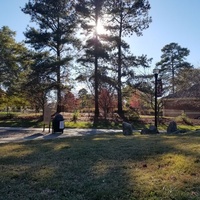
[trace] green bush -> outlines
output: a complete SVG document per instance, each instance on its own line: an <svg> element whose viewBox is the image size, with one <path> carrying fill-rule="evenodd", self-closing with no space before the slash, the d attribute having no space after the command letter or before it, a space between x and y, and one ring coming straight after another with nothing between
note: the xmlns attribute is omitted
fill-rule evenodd
<svg viewBox="0 0 200 200"><path fill-rule="evenodd" d="M138 121L139 119L139 114L137 110L135 109L133 109L129 108L125 113L125 117L131 122L132 121L133 122L134 121Z"/></svg>
<svg viewBox="0 0 200 200"><path fill-rule="evenodd" d="M0 113L0 120L14 119L12 118L16 117L16 114L14 113L8 113L2 112L4 113Z"/></svg>
<svg viewBox="0 0 200 200"><path fill-rule="evenodd" d="M79 117L79 113L80 115L79 111L76 111L73 113L72 120L75 124L76 123Z"/></svg>
<svg viewBox="0 0 200 200"><path fill-rule="evenodd" d="M183 123L187 125L193 125L193 124L190 118L183 112L180 116L176 117L175 120L177 122Z"/></svg>

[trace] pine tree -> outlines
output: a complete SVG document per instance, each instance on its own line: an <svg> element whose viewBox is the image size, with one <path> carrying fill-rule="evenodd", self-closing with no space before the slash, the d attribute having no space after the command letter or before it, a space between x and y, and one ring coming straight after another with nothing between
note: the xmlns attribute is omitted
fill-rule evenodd
<svg viewBox="0 0 200 200"><path fill-rule="evenodd" d="M99 22L100 19L103 13L102 14L102 9L104 1L105 0L96 0L92 1L88 0L79 0L76 9L79 14L81 20L80 21L82 29L86 32L86 42L87 43L83 44L84 54L77 60L83 65L81 66L86 66L87 68L91 68L91 66L95 66L90 70L90 74L88 74L88 70L86 76L89 76L91 81L93 81L94 88L95 104L95 108L94 125L97 124L99 115L99 84L100 78L99 78L101 74L100 63L101 59L107 58L107 54L104 48L102 43L99 38L99 33L98 35L97 29Z"/></svg>
<svg viewBox="0 0 200 200"><path fill-rule="evenodd" d="M106 12L107 18L106 23L106 29L109 30L112 36L111 39L114 43L113 49L114 55L113 57L116 58L113 63L113 66L116 66L117 76L117 82L118 104L118 114L124 119L123 105L122 92L122 77L125 75L133 75L133 72L130 70L129 72L126 70L127 66L136 66L142 64L142 58L139 64L137 58L131 55L127 57L126 55L129 49L129 45L123 40L124 38L134 34L141 36L144 29L148 28L151 21L151 19L148 15L148 11L150 10L150 5L148 0L131 0L133 1L127 0L115 0L111 1L106 1L105 5L106 7Z"/></svg>
<svg viewBox="0 0 200 200"><path fill-rule="evenodd" d="M156 63L157 64L155 65L160 67L160 75L162 78L165 88L165 92L171 93L174 94L176 90L175 82L175 78L177 74L181 69L188 68L188 69L193 67L191 64L185 61L187 56L189 55L190 51L186 48L181 47L181 46L176 43L171 43L166 45L161 49L162 53L160 62Z"/></svg>
<svg viewBox="0 0 200 200"><path fill-rule="evenodd" d="M77 42L74 36L74 31L76 24L76 15L74 7L74 0L30 0L25 6L22 10L25 14L29 14L31 16L31 20L34 24L34 27L28 27L25 33L26 39L26 43L28 43L37 51L44 52L49 50L49 55L54 57L54 62L53 60L51 64L52 76L56 77L55 85L57 92L57 112L61 112L61 92L63 85L64 80L70 75L66 73L66 69L70 67L69 63L72 59L72 46Z"/></svg>

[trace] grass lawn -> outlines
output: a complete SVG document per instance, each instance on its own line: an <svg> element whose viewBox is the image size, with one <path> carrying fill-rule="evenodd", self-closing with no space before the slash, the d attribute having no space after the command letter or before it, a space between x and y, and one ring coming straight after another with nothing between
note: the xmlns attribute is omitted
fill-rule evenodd
<svg viewBox="0 0 200 200"><path fill-rule="evenodd" d="M0 127L24 127L28 128L29 127L38 128L42 128L44 124L42 119L41 114L36 114L12 113L2 113L1 111L0 116ZM116 124L114 122L110 123L104 123L100 122L96 127L93 126L93 122L89 121L79 121L75 122L71 121L65 121L65 127L68 128L97 128L116 129L122 129L122 123ZM178 129L187 131L189 130L193 130L200 129L200 125L186 125L179 123L178 125ZM142 129L146 127L148 128L150 124L148 124L140 123L136 121L134 122L133 123L134 129ZM166 124L158 124L158 128L160 131L167 130L168 123ZM145 115L141 117L145 118Z"/></svg>
<svg viewBox="0 0 200 200"><path fill-rule="evenodd" d="M25 200L29 199L36 200L200 200L200 132L194 131L179 135L143 135L123 136L121 133L80 137L61 139L23 142L23 143L0 144L0 199L5 200Z"/></svg>

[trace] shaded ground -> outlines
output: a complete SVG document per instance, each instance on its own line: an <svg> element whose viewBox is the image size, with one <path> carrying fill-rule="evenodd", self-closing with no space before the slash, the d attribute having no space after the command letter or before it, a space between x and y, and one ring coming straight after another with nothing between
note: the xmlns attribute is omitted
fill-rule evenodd
<svg viewBox="0 0 200 200"><path fill-rule="evenodd" d="M49 133L48 129L45 129L47 130L43 132L43 129L39 128L12 128L8 127L4 128L5 127L0 127L0 143L13 142L24 141L28 140L43 139L50 139L61 138L77 136L82 136L106 133L113 133L120 132L120 130L108 129L64 129L64 130L63 134L59 133Z"/></svg>
<svg viewBox="0 0 200 200"><path fill-rule="evenodd" d="M137 134L130 136L124 136L120 133L111 133L90 135L83 137L71 137L55 140L37 140L24 142L0 144L0 200L28 200L26 199L40 200L132 200L200 200L200 132L196 131L178 135L168 135L164 134L152 135L141 135ZM86 133L79 131L80 135ZM91 129L88 133L92 133Z"/></svg>

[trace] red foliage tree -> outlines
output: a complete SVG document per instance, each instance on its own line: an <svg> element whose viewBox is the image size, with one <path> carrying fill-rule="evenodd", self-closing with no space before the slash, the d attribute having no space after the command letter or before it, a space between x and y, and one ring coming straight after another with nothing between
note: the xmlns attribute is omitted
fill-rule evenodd
<svg viewBox="0 0 200 200"><path fill-rule="evenodd" d="M131 97L129 101L129 104L130 108L137 109L139 109L141 106L141 101L139 93L135 92L137 93L134 93Z"/></svg>
<svg viewBox="0 0 200 200"><path fill-rule="evenodd" d="M103 88L103 90L102 88L99 94L99 107L101 111L102 109L104 119L107 119L109 113L113 112L113 109L117 107L117 103L115 95L107 89Z"/></svg>
<svg viewBox="0 0 200 200"><path fill-rule="evenodd" d="M67 112L73 112L78 109L79 104L79 100L76 98L72 92L68 91L65 95L63 99L62 103L64 107L64 111Z"/></svg>

